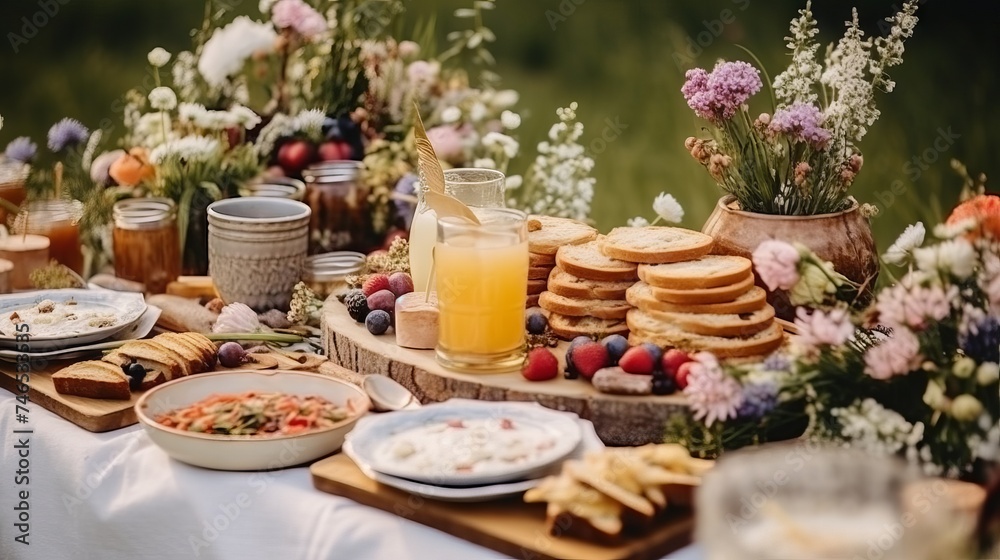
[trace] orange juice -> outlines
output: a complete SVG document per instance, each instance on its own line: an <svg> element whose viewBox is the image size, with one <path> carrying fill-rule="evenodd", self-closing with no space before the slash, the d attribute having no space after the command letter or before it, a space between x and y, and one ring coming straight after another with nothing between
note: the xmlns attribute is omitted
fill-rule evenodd
<svg viewBox="0 0 1000 560"><path fill-rule="evenodd" d="M447 367L469 371L509 371L518 369L523 361L525 336L524 317L528 269L528 250L524 214L513 210L476 210L485 222L480 231L474 226L450 226L445 219L439 221L438 242L433 253L439 314L438 360ZM502 222L496 223L490 220L489 213L502 215Z"/></svg>

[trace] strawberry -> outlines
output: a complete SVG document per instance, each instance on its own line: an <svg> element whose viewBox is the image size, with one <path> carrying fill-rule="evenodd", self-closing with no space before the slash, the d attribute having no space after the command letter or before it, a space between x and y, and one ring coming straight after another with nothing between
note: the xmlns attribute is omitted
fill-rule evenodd
<svg viewBox="0 0 1000 560"><path fill-rule="evenodd" d="M619 360L618 364L621 369L627 373L634 374L643 374L647 375L652 374L656 364L654 358L648 350L641 346L629 348Z"/></svg>
<svg viewBox="0 0 1000 560"><path fill-rule="evenodd" d="M572 350L571 356L573 365L582 377L589 379L599 370L607 366L609 359L607 350L601 343L592 341L581 344Z"/></svg>
<svg viewBox="0 0 1000 560"><path fill-rule="evenodd" d="M688 379L691 369L697 363L693 361L689 361L680 365L674 378L678 389L683 390L688 384Z"/></svg>
<svg viewBox="0 0 1000 560"><path fill-rule="evenodd" d="M377 273L369 276L364 282L362 287L362 291L366 297L371 295L381 290L389 290L390 288L389 279L387 275L381 273Z"/></svg>
<svg viewBox="0 0 1000 560"><path fill-rule="evenodd" d="M553 379L558 376L559 370L559 365L556 357L548 348L540 347L531 350L528 354L522 368L522 374L528 381L545 381Z"/></svg>
<svg viewBox="0 0 1000 560"><path fill-rule="evenodd" d="M662 370L667 374L671 376L676 376L681 365L692 360L692 359L687 353L675 348L671 348L662 356Z"/></svg>

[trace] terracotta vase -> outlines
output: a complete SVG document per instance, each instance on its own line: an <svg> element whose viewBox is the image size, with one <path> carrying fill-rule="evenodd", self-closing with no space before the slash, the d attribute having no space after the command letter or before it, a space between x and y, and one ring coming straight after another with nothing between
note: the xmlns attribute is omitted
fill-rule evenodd
<svg viewBox="0 0 1000 560"><path fill-rule="evenodd" d="M849 279L865 287L864 293L859 303L869 300L879 272L879 259L868 219L861 214L859 205L855 200L849 209L836 213L807 216L768 215L740 210L735 197L728 195L721 199L701 230L715 239L714 253L750 257L752 252L763 240L774 239L800 243L810 248L820 257L833 263L835 269ZM768 300L775 308L777 316L791 321L795 315L795 308L789 301L787 293L780 290L768 293ZM758 277L757 284L767 289Z"/></svg>

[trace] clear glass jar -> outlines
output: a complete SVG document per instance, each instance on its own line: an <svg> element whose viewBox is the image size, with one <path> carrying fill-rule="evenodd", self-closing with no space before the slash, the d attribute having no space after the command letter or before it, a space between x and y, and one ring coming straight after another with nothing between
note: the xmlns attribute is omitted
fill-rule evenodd
<svg viewBox="0 0 1000 560"><path fill-rule="evenodd" d="M172 200L164 198L138 198L119 201L113 207L114 224L113 237L115 274L120 278L144 284L148 293L164 293L168 284L176 280L180 274L181 262L176 208Z"/></svg>
<svg viewBox="0 0 1000 560"><path fill-rule="evenodd" d="M314 255L308 258L304 267L302 281L320 297L324 299L332 295L338 295L348 290L347 278L352 275L359 274L363 271L366 261L365 255L361 253L343 251Z"/></svg>
<svg viewBox="0 0 1000 560"><path fill-rule="evenodd" d="M79 221L83 214L83 204L76 200L54 199L56 200L39 200L28 203L14 221L13 232L20 234L26 233L45 236L50 240L49 257L82 275L84 265L79 225Z"/></svg>
<svg viewBox="0 0 1000 560"><path fill-rule="evenodd" d="M314 254L345 250L367 252L375 245L367 189L359 179L360 162L346 161L342 162L326 162L319 167L312 167L302 172L306 182L305 201L312 211L309 232L309 253Z"/></svg>

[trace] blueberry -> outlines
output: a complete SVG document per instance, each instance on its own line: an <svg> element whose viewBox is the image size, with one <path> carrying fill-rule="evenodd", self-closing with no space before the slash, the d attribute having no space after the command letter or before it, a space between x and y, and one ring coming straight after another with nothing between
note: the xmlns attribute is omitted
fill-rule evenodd
<svg viewBox="0 0 1000 560"><path fill-rule="evenodd" d="M649 342L645 342L640 345L647 350L653 359L653 363L658 366L661 362L663 356L663 352L661 348L654 344Z"/></svg>
<svg viewBox="0 0 1000 560"><path fill-rule="evenodd" d="M628 350L629 346L627 339L624 336L615 334L616 335L609 335L602 340L602 344L606 347L611 365L616 366L622 355Z"/></svg>
<svg viewBox="0 0 1000 560"><path fill-rule="evenodd" d="M388 312L381 310L374 310L367 315L365 322L367 329L374 335L380 335L385 333L391 325L391 317Z"/></svg>
<svg viewBox="0 0 1000 560"><path fill-rule="evenodd" d="M129 385L131 391L139 391L146 374L145 368L141 365L135 362L133 362L123 367L124 372L129 378Z"/></svg>
<svg viewBox="0 0 1000 560"><path fill-rule="evenodd" d="M579 374L575 368L571 368L567 366L567 368L564 374L565 379L573 380L579 378Z"/></svg>
<svg viewBox="0 0 1000 560"><path fill-rule="evenodd" d="M676 392L677 388L676 382L672 377L666 376L654 376L652 380L652 392L656 395L668 395Z"/></svg>
<svg viewBox="0 0 1000 560"><path fill-rule="evenodd" d="M526 320L526 328L528 333L535 335L540 335L544 333L548 325L546 317L540 313L535 312L529 315Z"/></svg>

